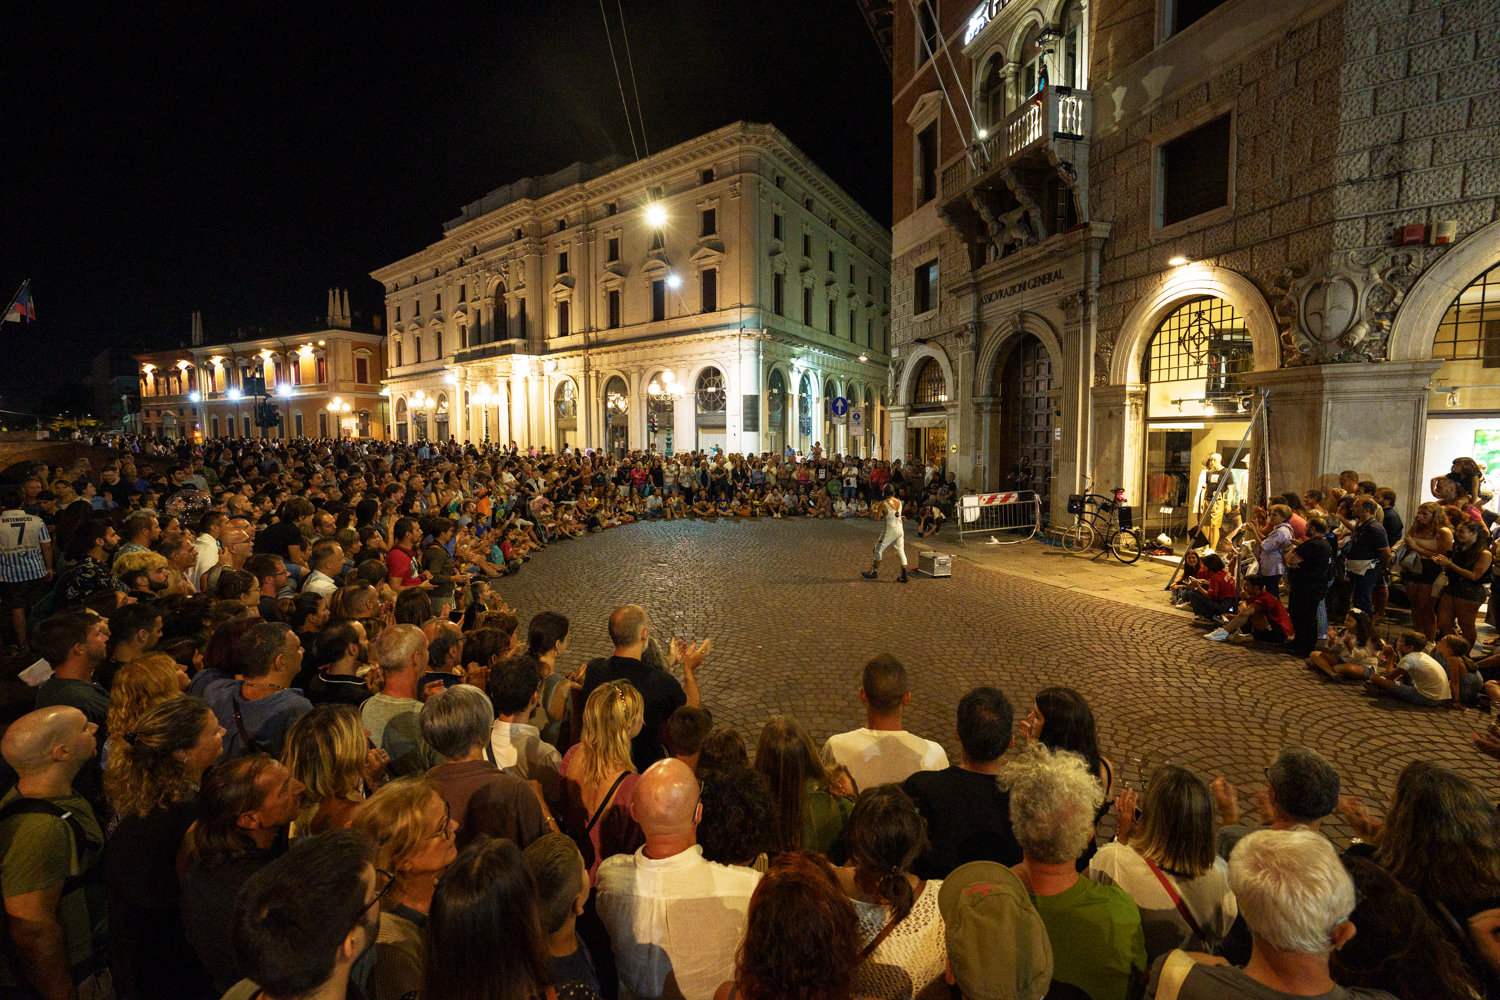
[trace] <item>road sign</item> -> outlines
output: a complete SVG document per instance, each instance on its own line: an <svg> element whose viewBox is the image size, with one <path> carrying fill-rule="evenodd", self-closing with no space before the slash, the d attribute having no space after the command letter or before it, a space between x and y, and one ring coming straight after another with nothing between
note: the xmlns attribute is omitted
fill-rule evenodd
<svg viewBox="0 0 1500 1000"><path fill-rule="evenodd" d="M830 407L834 423L846 423L849 411L849 405L847 399L841 396L837 396L831 402Z"/></svg>
<svg viewBox="0 0 1500 1000"><path fill-rule="evenodd" d="M863 428L863 415L862 410L856 408L849 412L849 422L852 434L858 434L862 432Z"/></svg>

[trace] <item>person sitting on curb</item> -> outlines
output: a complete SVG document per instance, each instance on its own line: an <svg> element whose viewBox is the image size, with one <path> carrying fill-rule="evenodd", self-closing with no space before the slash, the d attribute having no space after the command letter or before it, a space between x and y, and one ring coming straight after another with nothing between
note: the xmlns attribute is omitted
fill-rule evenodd
<svg viewBox="0 0 1500 1000"><path fill-rule="evenodd" d="M1230 622L1204 637L1212 641L1239 643L1260 642L1280 645L1292 638L1293 630L1290 618L1285 608L1268 586L1268 581L1260 577L1247 577L1242 584L1243 601L1239 605L1236 615Z"/></svg>
<svg viewBox="0 0 1500 1000"><path fill-rule="evenodd" d="M1447 668L1425 652L1426 638L1417 632L1405 632L1400 635L1394 648L1388 646L1382 651L1380 659L1382 670L1365 682L1368 690L1386 694L1422 707L1462 707L1456 696L1461 681L1450 678Z"/></svg>

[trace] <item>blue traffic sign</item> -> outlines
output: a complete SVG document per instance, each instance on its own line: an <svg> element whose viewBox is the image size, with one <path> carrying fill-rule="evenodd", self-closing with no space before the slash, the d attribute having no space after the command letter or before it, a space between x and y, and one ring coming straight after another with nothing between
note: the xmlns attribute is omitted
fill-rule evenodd
<svg viewBox="0 0 1500 1000"><path fill-rule="evenodd" d="M847 399L841 396L834 398L831 403L831 408L832 412L835 416L842 417L848 412L849 406Z"/></svg>

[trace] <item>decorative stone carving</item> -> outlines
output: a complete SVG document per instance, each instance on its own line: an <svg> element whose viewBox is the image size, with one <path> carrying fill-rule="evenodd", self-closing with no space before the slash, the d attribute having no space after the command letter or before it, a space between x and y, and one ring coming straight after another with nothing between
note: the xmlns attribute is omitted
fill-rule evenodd
<svg viewBox="0 0 1500 1000"><path fill-rule="evenodd" d="M977 340L978 332L978 324L974 322L967 322L959 325L953 331L955 343L960 347L971 346Z"/></svg>
<svg viewBox="0 0 1500 1000"><path fill-rule="evenodd" d="M1282 356L1286 366L1383 360L1390 323L1419 267L1412 253L1384 248L1366 261L1352 251L1321 262L1299 277L1292 268L1284 269L1274 291L1281 293L1275 311L1282 330Z"/></svg>

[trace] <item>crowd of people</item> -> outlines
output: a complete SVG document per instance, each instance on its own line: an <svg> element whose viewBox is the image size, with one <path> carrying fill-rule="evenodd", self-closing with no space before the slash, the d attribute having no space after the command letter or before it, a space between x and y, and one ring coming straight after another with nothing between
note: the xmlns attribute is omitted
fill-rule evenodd
<svg viewBox="0 0 1500 1000"><path fill-rule="evenodd" d="M1491 692L1500 703L1500 648L1485 649L1478 630L1480 611L1486 607L1490 628L1500 627L1500 610L1490 596L1495 564L1500 558L1500 527L1477 462L1468 457L1454 460L1451 472L1430 482L1433 499L1419 505L1409 527L1396 510L1398 495L1351 470L1340 474L1340 486L1329 491L1287 492L1226 532L1221 521L1194 539L1172 584L1177 604L1192 609L1212 641L1257 642L1291 649L1330 679L1362 681L1367 691L1426 707L1486 706ZM1411 628L1386 637L1393 587L1410 611ZM1500 751L1499 728L1484 738Z"/></svg>
<svg viewBox="0 0 1500 1000"><path fill-rule="evenodd" d="M797 716L772 715L747 739L715 722L696 679L713 643L658 640L646 609L625 604L607 617L611 654L570 666L568 618L545 607L519 617L489 584L562 536L543 514L580 494L556 466L526 456L298 442L275 450L242 443L168 456L104 456L98 489L89 464L74 467L75 502L44 508L49 476L0 492L0 585L19 647L10 685L26 692L0 743L8 774L0 804L0 883L7 929L0 947L0 995L21 997L435 1000L821 1000L937 998L1418 998L1500 996L1500 820L1481 789L1451 769L1424 760L1405 768L1384 814L1342 794L1336 764L1301 746L1274 753L1251 820L1229 782L1173 765L1128 775L1101 752L1092 708L1077 690L1047 687L1020 714L997 686L974 687L954 707L954 761L938 741L905 728L912 692L905 666L889 654L872 658L848 681L866 724L817 743ZM1360 837L1341 854L1319 827L1336 810ZM512 546L492 559L485 542L498 529Z"/></svg>

